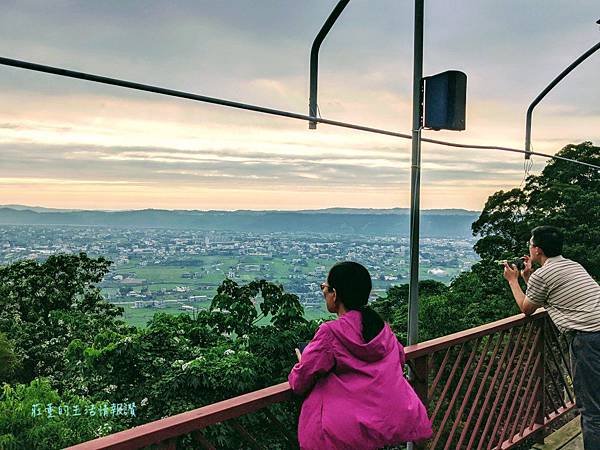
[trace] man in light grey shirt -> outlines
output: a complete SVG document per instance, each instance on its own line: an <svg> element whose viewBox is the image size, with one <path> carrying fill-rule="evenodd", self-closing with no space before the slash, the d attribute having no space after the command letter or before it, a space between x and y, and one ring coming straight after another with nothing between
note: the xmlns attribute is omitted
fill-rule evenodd
<svg viewBox="0 0 600 450"><path fill-rule="evenodd" d="M530 255L524 256L525 268L520 274L528 285L524 294L518 282L519 270L505 263L504 276L508 281L515 299L522 312L529 316L540 307L545 307L550 317L560 331L569 333L572 337L570 343L571 361L576 402L581 414L585 450L600 450L600 287L581 265L562 256L563 238L562 232L558 228L549 226L541 226L533 229L529 245ZM542 266L533 272L531 263L537 263Z"/></svg>

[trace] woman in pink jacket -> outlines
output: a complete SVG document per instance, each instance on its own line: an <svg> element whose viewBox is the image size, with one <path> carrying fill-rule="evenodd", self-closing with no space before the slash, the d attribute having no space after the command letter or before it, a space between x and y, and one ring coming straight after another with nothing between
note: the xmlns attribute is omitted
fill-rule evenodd
<svg viewBox="0 0 600 450"><path fill-rule="evenodd" d="M431 425L424 406L403 375L405 357L403 348L389 327L367 304L372 286L371 278L366 268L356 262L341 262L332 267L325 283L321 285L328 311L338 315L338 319L321 325L312 340L303 351L300 362L294 366L288 378L292 390L297 394L306 395L300 415L298 430L299 443L302 450L347 449L375 449L408 441L419 441L431 436Z"/></svg>

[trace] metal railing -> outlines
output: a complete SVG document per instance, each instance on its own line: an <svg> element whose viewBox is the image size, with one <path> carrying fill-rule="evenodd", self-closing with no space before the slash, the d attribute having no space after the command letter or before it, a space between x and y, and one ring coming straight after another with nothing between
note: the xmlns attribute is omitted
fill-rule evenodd
<svg viewBox="0 0 600 450"><path fill-rule="evenodd" d="M531 437L541 438L546 427L575 407L570 370L567 344L550 321L546 312L542 310L529 317L519 315L410 347L410 363L416 375L413 386L426 402L434 425L434 435L426 447L432 449L508 449Z"/></svg>
<svg viewBox="0 0 600 450"><path fill-rule="evenodd" d="M552 324L543 309L530 316L518 315L458 333L406 347L407 360L415 375L413 386L427 406L433 422L434 436L422 446L431 449L508 449L532 437L540 439L549 425L575 407L566 343ZM296 425L299 403L293 396L287 382L270 387L70 447L71 450L96 449L131 449L148 447L165 449L188 448L250 448L254 449L297 448Z"/></svg>

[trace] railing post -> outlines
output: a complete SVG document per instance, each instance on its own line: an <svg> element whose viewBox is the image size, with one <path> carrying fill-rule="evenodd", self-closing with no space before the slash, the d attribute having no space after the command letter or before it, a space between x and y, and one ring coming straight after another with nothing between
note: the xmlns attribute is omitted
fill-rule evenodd
<svg viewBox="0 0 600 450"><path fill-rule="evenodd" d="M413 371L411 381L411 383L415 391L425 406L428 407L428 379L429 359L429 355L424 355L415 359L412 366Z"/></svg>
<svg viewBox="0 0 600 450"><path fill-rule="evenodd" d="M428 391L429 387L428 383L429 355L423 355L413 360L413 364L410 365L410 381L413 388L427 409L428 405ZM411 449L411 448L420 450L426 448L425 442L418 443L410 443L407 449Z"/></svg>
<svg viewBox="0 0 600 450"><path fill-rule="evenodd" d="M541 427L539 432L535 433L534 439L536 443L544 444L544 438L547 430L544 428L545 420L545 392L546 388L545 371L545 367L546 329L547 315L542 319L536 321L542 329L540 331L541 335L536 350L540 355L540 362L534 376L540 380L540 387L536 395L536 402L540 405L534 420L536 425L540 425Z"/></svg>
<svg viewBox="0 0 600 450"><path fill-rule="evenodd" d="M172 438L159 444L159 448L162 450L176 450L177 446L177 440L176 438Z"/></svg>

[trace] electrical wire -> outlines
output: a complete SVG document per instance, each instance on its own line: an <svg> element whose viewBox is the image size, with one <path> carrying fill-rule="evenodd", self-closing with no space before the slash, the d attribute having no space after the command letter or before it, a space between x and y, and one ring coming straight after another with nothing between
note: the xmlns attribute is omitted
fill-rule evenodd
<svg viewBox="0 0 600 450"><path fill-rule="evenodd" d="M524 174L520 184L519 187L522 188L530 174L530 172L533 166L533 158L531 157L528 159L524 159L523 164L523 168Z"/></svg>
<svg viewBox="0 0 600 450"><path fill-rule="evenodd" d="M422 138L422 141L425 142L452 147L473 149L494 150L512 152L542 156L547 158L563 160L566 161L591 167L600 171L600 166L569 158L537 152L532 151L528 152L524 150L506 147L497 146L466 144L462 144L426 138Z"/></svg>
<svg viewBox="0 0 600 450"><path fill-rule="evenodd" d="M235 108L311 122L319 123L406 139L413 139L410 134L402 133L317 117L286 111L212 97L128 81L81 72L2 57L0 57L0 64L24 69L105 84L181 98ZM457 148L504 151L542 156L546 158L558 159L600 170L600 166L568 158L536 152L526 152L525 150L499 146L487 145L462 144L434 139L422 138L422 142Z"/></svg>

